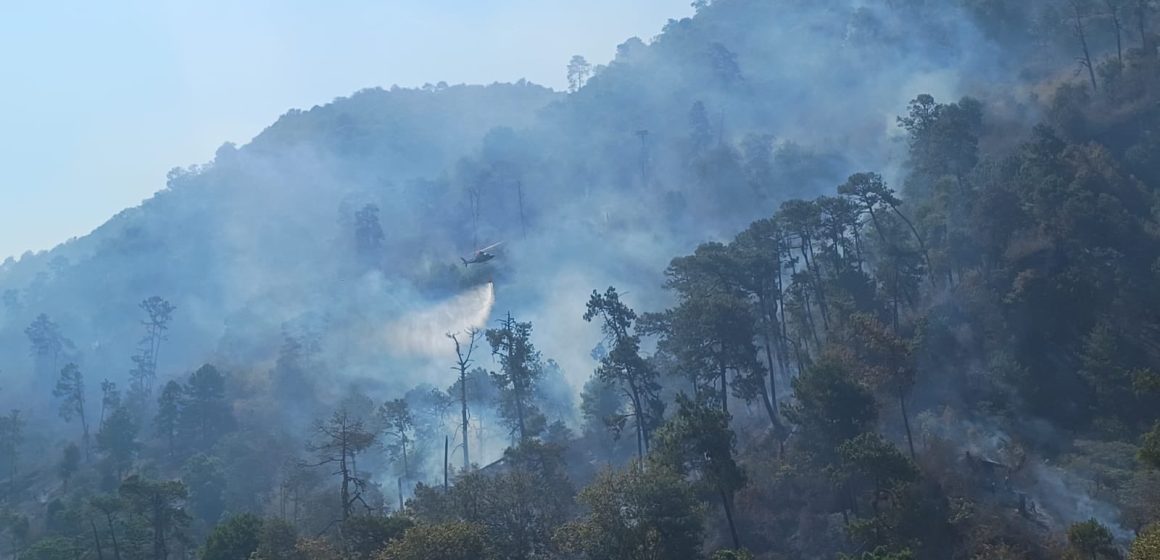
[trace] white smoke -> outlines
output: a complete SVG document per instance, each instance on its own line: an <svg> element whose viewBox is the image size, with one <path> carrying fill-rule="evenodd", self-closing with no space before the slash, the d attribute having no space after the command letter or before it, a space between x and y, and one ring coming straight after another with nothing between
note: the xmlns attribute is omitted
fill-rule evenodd
<svg viewBox="0 0 1160 560"><path fill-rule="evenodd" d="M399 356L439 359L447 357L449 345L446 335L465 332L469 329L485 327L491 314L495 301L494 285L489 282L433 306L410 313L386 326L385 335L391 352Z"/></svg>

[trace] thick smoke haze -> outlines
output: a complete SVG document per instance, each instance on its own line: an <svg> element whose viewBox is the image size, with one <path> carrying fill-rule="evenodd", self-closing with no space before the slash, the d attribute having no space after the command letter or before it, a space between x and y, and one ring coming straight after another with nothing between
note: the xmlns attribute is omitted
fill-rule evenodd
<svg viewBox="0 0 1160 560"><path fill-rule="evenodd" d="M365 333L381 330L385 318L422 317L452 303L474 279L458 270L458 258L493 240L505 241L503 257L495 262L496 311L534 322L544 354L559 361L570 384L578 391L594 366L590 353L600 334L580 319L587 292L614 284L644 311L667 305L661 273L671 256L689 252L702 240L727 239L751 220L768 215L785 198L826 192L856 169L875 169L896 177L905 153L893 120L917 92L933 92L948 100L1011 78L997 48L954 8L929 5L938 27L905 34L907 14L860 2L819 5L735 0L706 7L697 19L671 20L655 42L632 38L617 47L614 60L594 68L586 86L569 96L523 82L512 85L369 89L307 111L291 110L245 146L223 145L211 163L171 173L168 188L113 218L91 235L0 267L0 282L12 302L3 315L5 400L45 399L53 380L33 377L22 328L45 312L78 347L78 358L91 375L123 383L139 329L137 301L160 294L178 307L161 364L165 376L178 376L202 363L273 364L287 325L303 324L321 334L318 377L352 380L394 378L381 386L401 388L448 372L450 346L443 367L427 361L421 371L387 366L396 349L364 344ZM757 144L747 157L764 158L779 181L770 191L753 192L740 168L726 183L703 184L684 163L692 150L720 150L723 166L747 139ZM384 238L371 263L356 254L355 213L369 203L379 209ZM395 339L405 351L417 341ZM423 351L433 354L437 337Z"/></svg>

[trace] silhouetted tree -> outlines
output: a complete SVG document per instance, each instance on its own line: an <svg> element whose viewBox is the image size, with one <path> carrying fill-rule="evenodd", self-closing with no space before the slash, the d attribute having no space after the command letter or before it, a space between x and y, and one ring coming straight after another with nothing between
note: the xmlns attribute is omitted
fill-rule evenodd
<svg viewBox="0 0 1160 560"><path fill-rule="evenodd" d="M499 358L500 370L491 374L502 391L500 412L518 437L517 442L523 442L543 429L543 419L532 400L536 385L543 373L541 357L530 340L532 324L516 322L509 313L498 328L487 330L485 334L494 355Z"/></svg>
<svg viewBox="0 0 1160 560"><path fill-rule="evenodd" d="M575 55L570 60L567 69L567 80L569 84L569 91L575 93L584 86L591 74L591 65L587 62L583 56Z"/></svg>
<svg viewBox="0 0 1160 560"><path fill-rule="evenodd" d="M1073 550L1091 560L1098 560L1102 558L1120 558L1114 545L1113 536L1105 526L1094 519L1074 524L1067 531L1068 542Z"/></svg>
<svg viewBox="0 0 1160 560"><path fill-rule="evenodd" d="M79 469L80 465L81 454L80 450L75 443L70 443L64 448L61 461L58 465L58 473L67 491L69 482Z"/></svg>
<svg viewBox="0 0 1160 560"><path fill-rule="evenodd" d="M897 400L905 429L911 460L916 459L916 455L906 403L910 391L915 383L916 369L912 361L911 350L907 342L890 332L886 327L870 316L859 314L851 318L850 338L849 342L863 369L863 374L869 383L883 388Z"/></svg>
<svg viewBox="0 0 1160 560"><path fill-rule="evenodd" d="M650 460L681 476L693 476L704 489L721 499L735 549L741 547L736 525L733 503L735 493L747 484L745 472L734 457L736 436L729 427L729 414L694 402L681 393L677 398L677 412L657 432L656 442Z"/></svg>
<svg viewBox="0 0 1160 560"><path fill-rule="evenodd" d="M170 556L172 542L186 539L184 531L190 520L183 508L184 502L187 497L187 489L181 481L157 481L145 479L134 474L122 482L118 494L126 505L129 512L146 523L152 536L152 559L165 560Z"/></svg>
<svg viewBox="0 0 1160 560"><path fill-rule="evenodd" d="M214 367L208 364L201 367L191 375L183 388L177 429L181 439L194 450L209 450L221 437L235 428L235 422L225 389L226 377Z"/></svg>
<svg viewBox="0 0 1160 560"><path fill-rule="evenodd" d="M1152 467L1160 471L1160 422L1156 422L1151 431L1145 434L1139 453L1139 459Z"/></svg>
<svg viewBox="0 0 1160 560"><path fill-rule="evenodd" d="M1080 43L1083 57L1079 62L1088 72L1093 92L1099 90L1097 84L1094 72L1094 65L1088 42L1087 31L1085 27L1085 21L1088 17L1084 4L1081 0L1068 0L1073 11L1072 26L1073 32Z"/></svg>
<svg viewBox="0 0 1160 560"><path fill-rule="evenodd" d="M188 509L197 518L208 524L216 523L226 510L226 488L228 483L222 460L214 456L200 453L189 458L182 467L181 478L189 491Z"/></svg>
<svg viewBox="0 0 1160 560"><path fill-rule="evenodd" d="M355 470L353 464L357 455L371 446L375 440L375 435L367 430L362 422L352 417L348 410L342 409L333 414L329 420L317 422L314 428L316 439L308 445L308 449L316 454L317 462L308 466L329 466L335 469L334 473L340 477L340 503L343 521L351 516L356 503L361 503L369 510L370 508L362 497L366 482Z"/></svg>
<svg viewBox="0 0 1160 560"><path fill-rule="evenodd" d="M10 500L15 496L18 490L16 482L19 454L25 438L24 431L26 424L19 410L12 410L8 415L0 417L0 457L6 457L6 464L1 466L6 467L8 474L8 496Z"/></svg>
<svg viewBox="0 0 1160 560"><path fill-rule="evenodd" d="M382 404L378 412L380 421L384 427L382 432L394 442L388 445L388 451L396 460L401 462L404 478L410 479L410 467L408 461L408 447L413 440L415 425L408 404L404 399L395 399Z"/></svg>
<svg viewBox="0 0 1160 560"><path fill-rule="evenodd" d="M134 365L130 373L130 385L131 393L139 402L147 399L151 394L157 371L159 354L162 342L167 338L165 332L176 308L166 300L158 296L153 296L142 301L139 306L146 314L146 319L141 323L145 328L145 336L140 340L138 353L131 357Z"/></svg>
<svg viewBox="0 0 1160 560"><path fill-rule="evenodd" d="M613 348L600 359L600 364L594 375L603 382L617 384L625 394L629 402L635 426L638 454L642 459L648 450L650 434L663 415L664 406L659 397L660 386L657 379L657 372L640 354L640 339L633 329L637 317L635 312L621 301L618 292L610 286L603 295L595 291L591 294L583 319L590 322L598 316L602 318L601 330Z"/></svg>
<svg viewBox="0 0 1160 560"><path fill-rule="evenodd" d="M61 362L66 359L68 351L72 349L72 342L63 336L58 325L51 320L48 315L41 313L24 331L29 340L31 347L31 353L36 365L37 373L41 375L52 375L60 371Z"/></svg>
<svg viewBox="0 0 1160 560"><path fill-rule="evenodd" d="M808 368L794 380L795 402L786 408L786 416L801 429L801 443L833 456L841 443L871 429L878 416L873 395L855 380L848 363L835 355L823 355L819 361Z"/></svg>
<svg viewBox="0 0 1160 560"><path fill-rule="evenodd" d="M119 408L121 404L121 395L115 384L107 379L101 381L101 390L102 394L101 405L101 410L98 428L98 433L103 430L105 423L107 411Z"/></svg>
<svg viewBox="0 0 1160 560"><path fill-rule="evenodd" d="M593 483L580 492L577 501L587 508L587 513L579 520L565 525L556 533L556 539L563 550L583 554L587 558L613 558L633 560L660 558L675 560L690 560L701 558L703 525L701 508L693 491L682 476L658 467L645 471L637 465L631 465L620 471L607 471L600 474Z"/></svg>
<svg viewBox="0 0 1160 560"><path fill-rule="evenodd" d="M85 403L86 399L83 375L76 363L69 363L64 366L53 392L54 397L62 399L59 414L67 423L75 418L79 419L82 429L82 443L87 457L88 452L90 435L88 422L85 410Z"/></svg>
<svg viewBox="0 0 1160 560"><path fill-rule="evenodd" d="M248 559L259 550L261 536L264 523L262 519L252 514L245 513L234 516L215 526L207 538L200 559L205 560L231 560Z"/></svg>
<svg viewBox="0 0 1160 560"><path fill-rule="evenodd" d="M182 410L184 403L184 390L177 381L169 380L159 396L157 413L154 420L154 427L155 435L165 441L168 453L171 455L175 452Z"/></svg>
<svg viewBox="0 0 1160 560"><path fill-rule="evenodd" d="M104 428L97 434L96 441L98 449L105 454L109 466L119 480L132 464L139 447L137 436L139 427L132 412L124 404L114 410L106 420Z"/></svg>
<svg viewBox="0 0 1160 560"><path fill-rule="evenodd" d="M355 230L356 252L363 261L373 265L377 264L382 255L382 250L385 237L379 218L379 208L373 204L368 204L355 213Z"/></svg>

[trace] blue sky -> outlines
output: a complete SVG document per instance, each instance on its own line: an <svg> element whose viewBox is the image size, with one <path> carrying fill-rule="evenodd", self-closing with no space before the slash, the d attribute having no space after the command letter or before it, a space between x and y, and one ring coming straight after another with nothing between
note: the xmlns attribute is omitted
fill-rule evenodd
<svg viewBox="0 0 1160 560"><path fill-rule="evenodd" d="M668 19L691 15L690 0L220 0L119 0L112 2L5 0L0 6L0 248L0 257L49 248L71 237L84 235L121 209L135 205L162 187L168 169L208 161L223 142L245 143L289 108L309 108L368 86L418 86L428 82L471 83L529 80L563 90L567 60L578 53L596 64L610 60L617 44L634 35L649 41Z"/></svg>

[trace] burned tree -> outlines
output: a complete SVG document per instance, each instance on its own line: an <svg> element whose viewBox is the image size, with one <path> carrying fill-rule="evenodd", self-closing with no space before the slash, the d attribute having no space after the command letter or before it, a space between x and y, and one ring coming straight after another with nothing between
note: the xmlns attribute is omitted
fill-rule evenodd
<svg viewBox="0 0 1160 560"><path fill-rule="evenodd" d="M329 420L317 422L314 429L317 439L307 445L308 450L316 454L317 462L306 465L313 467L330 466L335 469L331 474L341 477L340 492L343 522L349 518L356 503L362 503L369 511L370 507L361 497L367 481L359 477L354 467L355 457L374 443L375 435L366 429L362 421L351 415L346 409L335 412Z"/></svg>
<svg viewBox="0 0 1160 560"><path fill-rule="evenodd" d="M446 336L454 342L456 354L456 364L454 368L458 373L459 397L461 408L461 422L463 457L463 467L466 472L470 467L468 439L468 431L469 423L467 390L468 378L468 370L472 361L472 356L481 332L475 328L471 328L466 331L467 340L465 344L460 342L458 334L447 334Z"/></svg>

